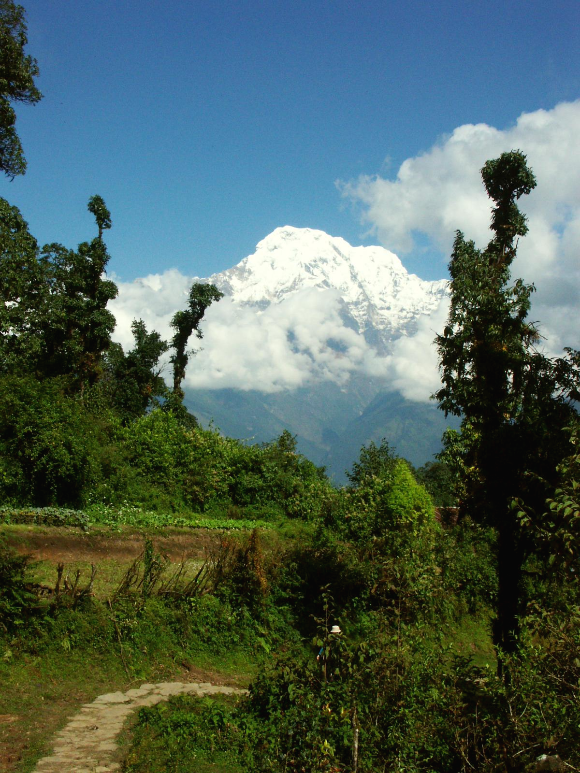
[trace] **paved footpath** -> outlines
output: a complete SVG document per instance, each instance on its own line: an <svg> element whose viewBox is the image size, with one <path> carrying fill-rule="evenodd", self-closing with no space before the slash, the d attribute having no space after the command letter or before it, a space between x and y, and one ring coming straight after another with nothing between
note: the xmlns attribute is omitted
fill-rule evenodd
<svg viewBox="0 0 580 773"><path fill-rule="evenodd" d="M234 694L242 694L248 691L239 688L195 682L190 683L172 682L156 684L143 684L139 688L102 695L89 704L82 706L81 710L55 737L53 753L39 760L33 773L107 773L120 770L120 764L114 761L117 750L116 738L120 732L126 720L133 711L144 706L151 706L178 694L192 694L200 696L212 695L217 693Z"/></svg>

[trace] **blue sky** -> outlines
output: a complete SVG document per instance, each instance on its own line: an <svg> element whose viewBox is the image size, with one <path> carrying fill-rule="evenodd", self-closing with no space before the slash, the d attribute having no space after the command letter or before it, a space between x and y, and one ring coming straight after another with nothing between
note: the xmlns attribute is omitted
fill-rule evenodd
<svg viewBox="0 0 580 773"><path fill-rule="evenodd" d="M394 180L402 162L429 153L462 125L483 123L507 132L522 113L547 110L580 97L580 4L575 0L559 0L402 2L293 0L248 1L196 0L24 0L29 28L28 52L37 58L42 73L38 83L45 96L36 107L18 106L18 130L30 168L26 175L11 182L0 179L0 195L19 207L37 239L73 245L94 235L94 225L85 205L91 194L102 194L112 212L113 228L107 235L113 273L126 280L174 267L188 275L206 276L234 265L274 228L286 224L319 228L354 244L389 243L390 231L366 215L361 193L344 198L335 181L353 182L365 175ZM445 276L445 263L433 251L440 245L427 229L406 255L397 250L409 269L428 279Z"/></svg>

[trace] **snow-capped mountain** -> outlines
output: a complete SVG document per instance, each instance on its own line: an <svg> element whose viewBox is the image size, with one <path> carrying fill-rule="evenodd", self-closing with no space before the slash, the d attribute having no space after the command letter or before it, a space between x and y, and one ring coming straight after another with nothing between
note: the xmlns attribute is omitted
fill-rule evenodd
<svg viewBox="0 0 580 773"><path fill-rule="evenodd" d="M258 244L255 252L232 268L207 278L229 297L210 309L204 325L206 348L198 357L195 388L185 390L188 407L205 425L212 421L226 434L256 442L273 440L285 428L297 436L299 449L316 463L325 465L340 483L345 471L357 459L362 445L385 437L398 453L420 466L438 451L446 420L433 404L412 402L396 392L390 374L397 372L398 341L411 340L449 291L446 280L430 282L408 273L397 256L382 247L354 247L319 230L286 226L275 230ZM426 338L433 339L434 334L429 327Z"/></svg>
<svg viewBox="0 0 580 773"><path fill-rule="evenodd" d="M379 246L354 247L340 237L333 237L319 230L287 226L278 228L258 243L255 253L245 258L235 267L212 276L208 280L239 304L254 306L260 309L279 303L305 289L337 290L344 302L343 315L351 320L350 326L384 349L392 339L404 333L413 333L418 316L433 312L447 291L447 281L425 281L413 274L409 274L395 254Z"/></svg>

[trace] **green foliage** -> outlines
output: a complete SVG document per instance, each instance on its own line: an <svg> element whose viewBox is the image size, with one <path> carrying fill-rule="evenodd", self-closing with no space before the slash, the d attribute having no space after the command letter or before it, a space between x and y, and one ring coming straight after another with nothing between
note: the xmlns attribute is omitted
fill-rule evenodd
<svg viewBox="0 0 580 773"><path fill-rule="evenodd" d="M236 722L237 718L230 699L217 695L213 699L190 696L177 696L170 698L168 703L140 710L132 741L131 748L125 760L123 769L127 773L175 773L189 771L193 760L197 771L222 771L230 773L241 773L245 769L239 764L235 746L239 732Z"/></svg>
<svg viewBox="0 0 580 773"><path fill-rule="evenodd" d="M80 244L76 252L57 244L46 245L41 252L17 209L0 199L0 280L2 307L0 311L0 372L8 373L28 371L36 378L67 376L76 390L81 391L100 377L102 356L110 344L110 337L115 324L114 316L106 309L107 303L117 295L116 285L102 276L110 256L101 238Z"/></svg>
<svg viewBox="0 0 580 773"><path fill-rule="evenodd" d="M334 520L342 519L342 524L336 524L351 539L361 542L375 538L386 538L390 535L406 533L415 533L426 525L434 521L434 508L432 500L423 486L416 481L406 461L401 459L391 459L388 474L363 476L357 487L349 489L344 492L339 514L333 513Z"/></svg>
<svg viewBox="0 0 580 773"><path fill-rule="evenodd" d="M557 469L559 477L553 496L546 500L547 510L539 521L535 518L535 514L529 510L521 500L515 500L513 505L522 528L534 530L539 555L544 565L544 573L549 576L555 573L566 576L570 571L574 572L580 547L580 426L576 423L570 430L570 441L573 452L561 462Z"/></svg>
<svg viewBox="0 0 580 773"><path fill-rule="evenodd" d="M115 506L97 504L89 505L86 509L86 515L89 525L101 525L118 529L124 526L152 529L163 529L167 527L235 531L250 531L256 528L263 529L271 528L272 524L265 520L240 517L232 518L225 516L218 512L204 516L188 512L181 513L173 511L146 510L139 506L126 503ZM77 525L72 523L66 525Z"/></svg>
<svg viewBox="0 0 580 773"><path fill-rule="evenodd" d="M192 429L185 428L173 411L155 410L129 425L124 431L130 463L151 485L164 492L168 502L173 502L175 508L189 508L202 512L222 512L232 506L243 510L234 511L238 515L248 511L251 518L274 517L278 519L284 516L312 519L321 511L325 495L330 496L332 490L328 481L313 464L294 452L280 447L277 441L264 447L248 446L239 441L223 437L213 429L205 430L199 427Z"/></svg>
<svg viewBox="0 0 580 773"><path fill-rule="evenodd" d="M84 493L97 475L96 463L98 439L94 424L79 402L66 396L63 390L67 383L57 379L38 382L25 377L12 376L0 379L0 402L3 407L0 417L0 494L4 501L22 504L76 506L82 503Z"/></svg>
<svg viewBox="0 0 580 773"><path fill-rule="evenodd" d="M88 209L94 216L96 220L98 228L98 238L102 240L102 234L103 230L111 228L112 223L110 213L102 197L98 195L94 195L89 200L88 205Z"/></svg>
<svg viewBox="0 0 580 773"><path fill-rule="evenodd" d="M434 462L428 462L420 468L415 471L415 477L426 489L430 495L435 506L445 508L454 507L456 503L456 478L450 466L446 463L442 461L436 461Z"/></svg>
<svg viewBox="0 0 580 773"><path fill-rule="evenodd" d="M56 507L32 508L20 508L0 507L0 523L23 524L31 524L57 526L76 526L86 530L89 524L89 518L85 512L78 510Z"/></svg>
<svg viewBox="0 0 580 773"><path fill-rule="evenodd" d="M440 531L434 547L433 561L440 570L440 578L443 594L454 606L453 612L455 616L465 613L478 616L485 616L486 611L494 607L497 597L496 532L492 529L479 526L465 518L452 527Z"/></svg>
<svg viewBox="0 0 580 773"><path fill-rule="evenodd" d="M25 172L26 164L21 143L15 129L16 115L10 102L21 102L27 104L35 104L43 97L35 85L34 79L40 73L35 59L23 52L27 42L27 30L23 7L10 0L0 0L0 169L10 178Z"/></svg>
<svg viewBox="0 0 580 773"><path fill-rule="evenodd" d="M386 439L383 439L379 447L372 440L368 446L363 446L361 449L359 460L353 464L352 471L346 473L348 479L352 487L361 487L368 483L374 478L389 478L393 471L397 458L394 450L390 448Z"/></svg>
<svg viewBox="0 0 580 773"><path fill-rule="evenodd" d="M340 600L340 610L352 609L360 599L366 600L369 583L368 567L361 561L358 553L343 543L333 539L327 532L318 532L313 539L302 539L287 549L280 558L280 564L275 586L271 589L276 605L289 607L294 625L303 636L311 637L314 633L315 627L314 621L323 614L324 595L331 595Z"/></svg>
<svg viewBox="0 0 580 773"><path fill-rule="evenodd" d="M95 196L89 202L89 210L95 215L99 230L99 236L90 242L81 242L76 251L68 249L59 244L44 245L40 259L48 289L48 293L43 332L43 356L41 372L49 376L72 375L79 391L96 382L101 377L102 357L111 344L111 334L115 326L115 316L106 309L108 302L116 297L118 291L115 283L102 277L110 257L101 236L108 211L101 197Z"/></svg>
<svg viewBox="0 0 580 773"><path fill-rule="evenodd" d="M375 528L377 532L389 530L402 527L416 529L428 520L434 518L434 509L432 501L425 488L416 482L405 460L398 459L392 471L391 484L381 500L377 523Z"/></svg>
<svg viewBox="0 0 580 773"><path fill-rule="evenodd" d="M245 544L234 543L230 540L222 542L222 554L221 559L216 565L214 580L216 592L220 597L225 598L236 607L247 609L253 617L257 619L263 616L269 588L264 557L258 530L254 529Z"/></svg>
<svg viewBox="0 0 580 773"><path fill-rule="evenodd" d="M6 545L2 537L0 535L0 631L7 633L14 632L19 626L23 625L36 609L36 596L30 589L30 579L28 575L31 567L30 556L20 555Z"/></svg>
<svg viewBox="0 0 580 773"><path fill-rule="evenodd" d="M227 481L223 475L223 448L217 433L199 431L189 431L183 427L173 413L155 410L127 426L123 433L130 465L136 470L151 489L160 493L167 509L171 509L171 502L175 507L188 508L203 512L214 498L226 497L227 493ZM142 504L148 505L145 490Z"/></svg>
<svg viewBox="0 0 580 773"><path fill-rule="evenodd" d="M163 397L167 394L167 389L161 376L160 357L168 350L168 345L155 330L149 334L143 321L134 320L131 326L135 343L134 348L125 355L120 344L112 343L105 357L105 375L102 386L104 391L110 398L123 423L126 424L143 415L155 404L156 398Z"/></svg>
<svg viewBox="0 0 580 773"><path fill-rule="evenodd" d="M320 770L399 771L452 773L474 770L490 773L505 770L525 772L540 754L558 754L571 768L579 764L576 740L579 715L578 690L578 621L575 615L569 624L556 624L552 618L527 621L521 652L508 658L512 680L508 685L487 667L477 668L469 659L441 646L425 628L402 627L394 634L380 627L368 628L366 642L353 642L348 634L330 643L327 632L314 643L328 647L332 664L326 677L314 655L281 657L258 676L242 709L245 725L252 730L245 739L249 771Z"/></svg>
<svg viewBox="0 0 580 773"><path fill-rule="evenodd" d="M364 707L358 699L369 672L367 665L369 653L367 644L353 645L345 637L329 634L329 628L322 624L308 654L294 652L279 657L270 668L263 670L251 686L249 697L242 706L244 721L249 730L245 741L249 746L246 763L248 771L317 770L331 771L341 770L352 761L354 735L363 720ZM324 654L317 659L316 653L320 648Z"/></svg>
<svg viewBox="0 0 580 773"><path fill-rule="evenodd" d="M43 270L37 258L38 246L19 210L0 197L0 373L6 373L31 367L35 364L42 352L41 334L43 311L45 304L45 288Z"/></svg>

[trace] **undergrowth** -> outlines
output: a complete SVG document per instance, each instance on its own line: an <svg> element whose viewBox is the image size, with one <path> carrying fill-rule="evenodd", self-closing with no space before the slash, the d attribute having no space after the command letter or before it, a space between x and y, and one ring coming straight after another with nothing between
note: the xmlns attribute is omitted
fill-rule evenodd
<svg viewBox="0 0 580 773"><path fill-rule="evenodd" d="M124 526L155 529L170 527L183 528L197 528L240 531L258 528L265 529L272 528L272 521L254 517L269 513L262 508L225 508L221 510L217 509L205 515L187 512L179 513L164 511L147 510L135 505L126 504L116 507L101 505L90 505L84 511L57 507L29 508L18 508L4 507L0 508L0 523L9 524L28 524L52 526L72 526L86 530L95 525L117 528Z"/></svg>
<svg viewBox="0 0 580 773"><path fill-rule="evenodd" d="M168 703L140 710L132 735L131 744L122 768L124 773L184 773L191 771L194 765L197 773L242 773L246 770L239 750L240 730L237 724L238 718L235 711L235 700L229 696L217 695L211 699L188 696L172 697Z"/></svg>

